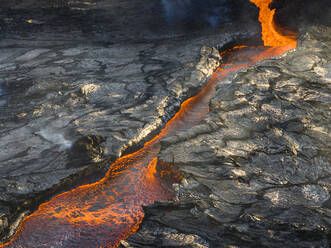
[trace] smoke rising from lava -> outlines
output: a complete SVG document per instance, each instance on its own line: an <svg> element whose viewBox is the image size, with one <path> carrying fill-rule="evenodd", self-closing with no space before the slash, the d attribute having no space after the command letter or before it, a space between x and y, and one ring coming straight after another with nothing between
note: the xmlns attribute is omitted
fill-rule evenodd
<svg viewBox="0 0 331 248"><path fill-rule="evenodd" d="M207 0L203 1L197 0L161 0L162 4L164 8L165 17L170 24L189 24L199 22L210 25L216 27L218 24L231 21L232 10L231 5L229 0Z"/></svg>

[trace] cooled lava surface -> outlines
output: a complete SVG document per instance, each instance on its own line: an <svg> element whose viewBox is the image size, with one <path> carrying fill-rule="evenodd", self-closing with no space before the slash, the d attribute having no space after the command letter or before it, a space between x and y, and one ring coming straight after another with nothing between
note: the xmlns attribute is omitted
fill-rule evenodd
<svg viewBox="0 0 331 248"><path fill-rule="evenodd" d="M179 111L166 125L164 129L141 149L136 152L122 157L112 164L105 177L98 182L82 186L54 197L49 201L39 206L37 211L25 218L16 234L11 241L0 246L3 247L117 247L120 242L138 229L144 215L142 206L154 203L156 201L170 201L173 196L173 191L169 183L163 180L161 174L167 172L157 171L158 160L157 156L160 150L160 140L185 131L198 124L209 112L209 102L215 92L215 86L223 80L230 74L266 58L277 56L297 46L294 37L284 36L277 31L273 21L274 11L269 9L269 5L273 0L252 0L260 9L259 19L262 24L262 38L265 46L257 47L238 46L222 52L223 63L200 93L184 102Z"/></svg>

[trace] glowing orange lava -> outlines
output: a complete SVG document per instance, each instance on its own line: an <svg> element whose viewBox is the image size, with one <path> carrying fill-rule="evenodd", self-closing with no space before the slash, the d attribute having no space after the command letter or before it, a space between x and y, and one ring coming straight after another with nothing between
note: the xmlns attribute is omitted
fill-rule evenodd
<svg viewBox="0 0 331 248"><path fill-rule="evenodd" d="M260 9L259 14L259 21L261 22L262 28L262 39L264 43L264 46L277 47L287 47L288 49L292 49L296 47L297 46L297 42L294 36L285 36L281 34L278 32L274 22L275 9L271 10L269 7L273 0L249 0L252 2Z"/></svg>
<svg viewBox="0 0 331 248"><path fill-rule="evenodd" d="M122 157L112 164L105 177L98 182L82 186L54 197L50 201L40 205L37 211L25 218L21 226L12 240L0 247L25 248L42 248L56 247L85 248L98 247L117 247L120 241L126 238L137 230L143 218L144 214L142 206L154 203L156 201L164 201L171 200L173 196L173 190L161 178L171 173L177 173L167 164L161 164L162 169L168 169L158 174L156 167L158 162L157 157L160 150L160 145L159 141L163 138L185 131L198 124L206 115L209 111L209 103L215 92L216 84L225 79L229 74L263 59L279 55L296 46L296 41L277 33L274 27L273 18L274 12L267 7L272 0L250 0L260 8L260 20L262 24L263 36L265 47L255 47L239 46L228 50L222 55L226 61L213 75L211 79L200 93L184 102L179 111L166 125L161 133L145 144L143 148L136 152ZM179 181L181 176L177 176Z"/></svg>

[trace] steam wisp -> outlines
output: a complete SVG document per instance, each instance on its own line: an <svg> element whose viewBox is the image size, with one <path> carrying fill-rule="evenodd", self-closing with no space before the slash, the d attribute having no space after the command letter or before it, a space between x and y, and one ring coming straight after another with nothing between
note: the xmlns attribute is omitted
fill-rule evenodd
<svg viewBox="0 0 331 248"><path fill-rule="evenodd" d="M231 11L232 13L230 2L229 0L207 0L203 1L197 0L161 0L164 9L165 17L169 23L174 25L183 24L190 24L198 21L198 20L210 25L215 28L218 24L231 21Z"/></svg>

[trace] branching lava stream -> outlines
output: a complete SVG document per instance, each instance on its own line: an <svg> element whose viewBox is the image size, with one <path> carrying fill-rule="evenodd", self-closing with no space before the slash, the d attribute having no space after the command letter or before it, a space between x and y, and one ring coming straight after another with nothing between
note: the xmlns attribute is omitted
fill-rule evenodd
<svg viewBox="0 0 331 248"><path fill-rule="evenodd" d="M209 110L209 102L215 92L215 87L217 83L225 79L229 74L263 59L279 55L288 50L296 47L296 40L292 37L286 37L277 32L273 21L274 11L269 9L269 5L273 0L250 0L260 8L259 19L262 25L262 38L264 42L264 47L251 47L241 46L230 49L221 54L227 61L213 75L210 81L200 93L184 102L179 111L167 124L161 133L145 144L143 148L136 152L122 157L113 163L104 178L93 184L85 185L53 197L50 201L40 205L37 211L25 218L18 231L11 241L0 246L1 247L29 248L46 247L89 247L117 247L120 241L126 238L137 230L144 216L142 206L150 204L156 201L164 201L171 200L173 196L173 190L156 175L157 156L160 150L159 141L164 138L186 130L196 125L205 117Z"/></svg>

